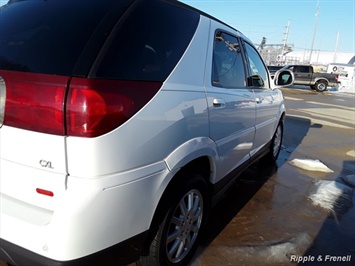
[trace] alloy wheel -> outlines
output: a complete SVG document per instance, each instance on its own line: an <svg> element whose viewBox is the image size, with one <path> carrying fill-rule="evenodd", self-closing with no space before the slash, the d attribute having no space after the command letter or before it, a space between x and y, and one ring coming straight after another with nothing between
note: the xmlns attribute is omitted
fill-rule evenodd
<svg viewBox="0 0 355 266"><path fill-rule="evenodd" d="M168 227L167 237L166 244L166 253L169 261L173 263L177 263L182 260L189 252L193 246L199 232L202 224L203 212L203 198L200 192L196 189L192 189L185 194L180 201L177 206L173 214Z"/></svg>

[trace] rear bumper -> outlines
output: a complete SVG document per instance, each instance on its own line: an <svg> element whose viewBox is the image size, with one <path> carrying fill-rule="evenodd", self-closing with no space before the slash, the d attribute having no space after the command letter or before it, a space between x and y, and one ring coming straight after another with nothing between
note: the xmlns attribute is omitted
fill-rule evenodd
<svg viewBox="0 0 355 266"><path fill-rule="evenodd" d="M12 265L20 266L24 265L29 266L72 266L79 265L77 266L86 265L126 265L135 261L139 258L147 232L145 232L138 235L111 247L90 255L73 260L65 261L59 261L47 258L38 254L13 244L0 238L0 259L5 261Z"/></svg>
<svg viewBox="0 0 355 266"><path fill-rule="evenodd" d="M98 178L86 178L69 176L66 190L53 196L54 202L53 209L46 209L8 195L4 193L10 185L4 186L3 180L12 180L15 165L5 164L0 168L8 168L1 177L1 182L0 205L0 258L14 265L108 265L112 262L120 264L135 260L141 251L142 240L148 230L157 205L166 185L167 179L171 174L163 161L155 164L124 172ZM26 180L26 169L17 164L17 168L22 169L22 173L17 173ZM37 186L26 183L23 188L31 191ZM40 195L43 201L48 200L46 196ZM38 175L46 173L42 171ZM100 263L94 263L100 259Z"/></svg>
<svg viewBox="0 0 355 266"><path fill-rule="evenodd" d="M340 82L329 82L328 86L331 87L336 87L340 85Z"/></svg>

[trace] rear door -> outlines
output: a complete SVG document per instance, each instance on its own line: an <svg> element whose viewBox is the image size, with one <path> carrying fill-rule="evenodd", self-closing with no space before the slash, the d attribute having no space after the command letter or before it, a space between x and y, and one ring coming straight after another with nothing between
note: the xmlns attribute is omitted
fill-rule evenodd
<svg viewBox="0 0 355 266"><path fill-rule="evenodd" d="M272 90L270 87L269 78L266 66L264 64L259 54L253 46L247 42L244 42L244 46L246 53L246 59L248 66L248 79L247 77L248 86L253 89L255 95L256 109L256 118L255 123L256 131L253 148L251 155L255 153L267 143L271 140L278 122L279 110L282 101L277 90Z"/></svg>
<svg viewBox="0 0 355 266"><path fill-rule="evenodd" d="M310 85L312 78L312 70L310 66L294 66L293 70L295 78L295 84L308 85Z"/></svg>
<svg viewBox="0 0 355 266"><path fill-rule="evenodd" d="M216 143L218 147L220 158L220 163L217 167L217 179L224 176L241 164L249 159L249 153L253 144L255 129L254 131L255 113L255 103L253 89L246 86L246 71L243 60L239 37L217 27L212 30L211 35L213 38L213 46L210 50L210 58L212 62L211 69L212 76L206 79L206 89L210 122L210 136Z"/></svg>

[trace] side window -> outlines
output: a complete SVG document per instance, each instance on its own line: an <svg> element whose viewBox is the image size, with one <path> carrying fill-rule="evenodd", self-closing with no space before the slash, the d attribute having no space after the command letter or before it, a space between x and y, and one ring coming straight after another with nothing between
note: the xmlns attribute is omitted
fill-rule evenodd
<svg viewBox="0 0 355 266"><path fill-rule="evenodd" d="M310 72L310 68L307 66L295 66L294 69L294 73L308 73Z"/></svg>
<svg viewBox="0 0 355 266"><path fill-rule="evenodd" d="M199 21L199 17L198 13L176 6L168 2L158 1L139 1L140 3L136 5L129 15L122 18L115 30L113 38L106 53L103 57L96 72L96 77L126 80L159 81L164 81L174 68L186 49L192 37L195 32Z"/></svg>
<svg viewBox="0 0 355 266"><path fill-rule="evenodd" d="M231 88L246 87L245 78L245 73L243 61L241 53L241 48L239 40L235 37L225 33L219 31L215 35L212 66L212 85L218 87Z"/></svg>
<svg viewBox="0 0 355 266"><path fill-rule="evenodd" d="M260 56L254 47L253 47L247 43L245 43L245 48L247 52L247 59L249 66L250 77L248 77L248 85L251 86L258 87L269 88L269 85L268 72Z"/></svg>
<svg viewBox="0 0 355 266"><path fill-rule="evenodd" d="M310 68L307 66L301 66L300 69L300 71L298 72L303 73L309 73L310 71L309 72Z"/></svg>

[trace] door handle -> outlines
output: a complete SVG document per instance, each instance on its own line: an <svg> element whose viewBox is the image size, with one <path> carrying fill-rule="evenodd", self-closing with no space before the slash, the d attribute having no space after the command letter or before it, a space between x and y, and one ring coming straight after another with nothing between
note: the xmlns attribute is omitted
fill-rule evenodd
<svg viewBox="0 0 355 266"><path fill-rule="evenodd" d="M227 105L226 104L224 100L219 98L215 98L214 100L213 98L213 106L219 108L223 108Z"/></svg>
<svg viewBox="0 0 355 266"><path fill-rule="evenodd" d="M260 98L256 98L255 100L257 104L258 104L262 103L262 99Z"/></svg>

